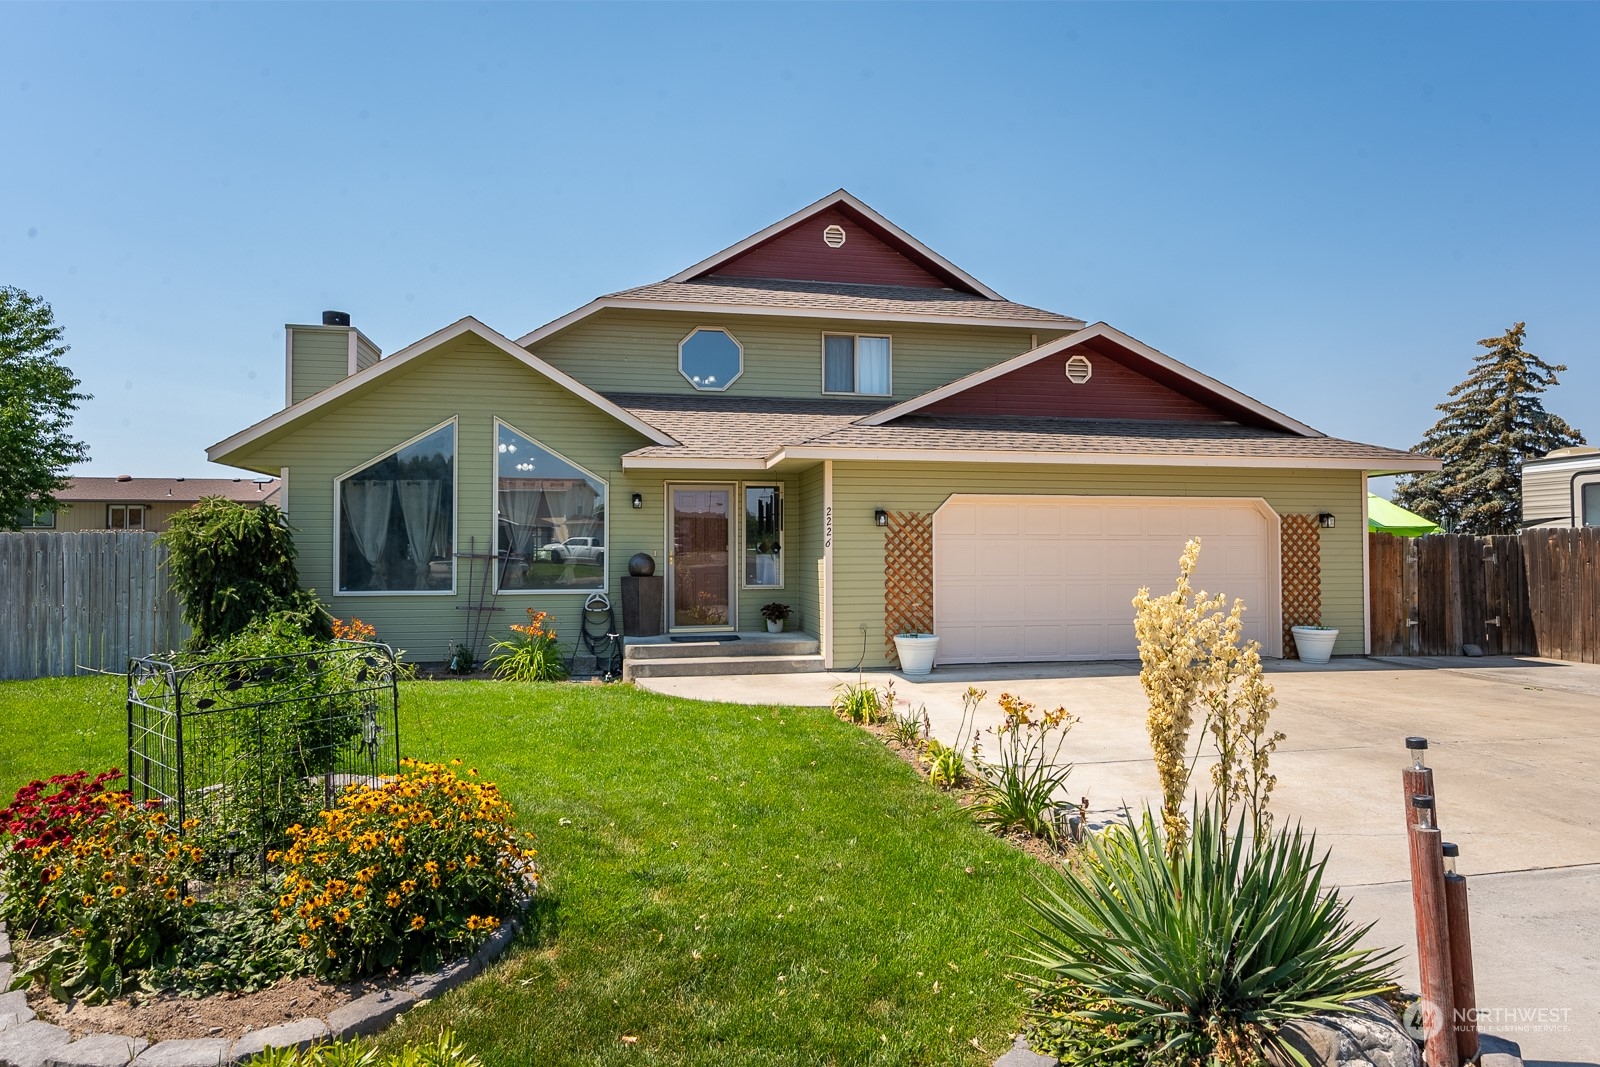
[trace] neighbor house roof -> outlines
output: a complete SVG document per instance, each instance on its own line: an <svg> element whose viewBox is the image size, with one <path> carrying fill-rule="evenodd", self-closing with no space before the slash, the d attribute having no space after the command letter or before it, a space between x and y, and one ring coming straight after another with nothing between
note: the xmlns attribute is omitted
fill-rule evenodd
<svg viewBox="0 0 1600 1067"><path fill-rule="evenodd" d="M57 500L70 503L105 502L156 502L160 501L194 503L205 497L221 496L231 500L253 503L275 502L280 488L280 479L159 478L120 476L75 478L69 487L54 494Z"/></svg>
<svg viewBox="0 0 1600 1067"><path fill-rule="evenodd" d="M693 304L776 308L786 312L797 309L832 312L844 318L863 313L874 315L908 315L1029 322L1061 328L1081 327L1084 320L1004 300L987 298L949 289L774 279L710 278L684 282L664 281L612 294L608 299Z"/></svg>

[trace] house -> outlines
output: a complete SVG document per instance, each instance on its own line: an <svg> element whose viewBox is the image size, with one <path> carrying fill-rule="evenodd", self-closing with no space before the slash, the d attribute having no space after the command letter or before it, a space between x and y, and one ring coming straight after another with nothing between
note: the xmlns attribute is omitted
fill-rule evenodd
<svg viewBox="0 0 1600 1067"><path fill-rule="evenodd" d="M253 505L278 502L278 479L142 478L124 476L75 478L68 487L54 495L63 507L56 511L36 510L20 517L19 528L65 532L100 530L145 530L159 532L166 530L172 516L206 497L219 496Z"/></svg>
<svg viewBox="0 0 1600 1067"><path fill-rule="evenodd" d="M1201 584L1247 601L1247 632L1272 656L1284 654L1289 624L1318 621L1340 628L1339 653L1366 649L1366 477L1438 468L1432 458L1330 437L1108 325L1012 302L842 190L661 281L609 294L514 339L470 317L361 366L362 342L343 314L288 329L289 406L210 448L211 460L282 478L303 582L417 657L435 659L488 611L499 634L529 606L554 613L563 640L572 641L586 597L603 590L616 600L629 557L649 553L664 578L664 627L678 635L760 631L762 604L784 601L815 652L794 668L892 664L894 632L937 631L940 663L1097 659L1135 655L1130 602L1139 587L1170 588L1185 538L1202 535Z"/></svg>
<svg viewBox="0 0 1600 1067"><path fill-rule="evenodd" d="M1600 448L1580 446L1557 449L1540 459L1525 460L1522 465L1522 524L1524 528L1543 527L1600 527Z"/></svg>

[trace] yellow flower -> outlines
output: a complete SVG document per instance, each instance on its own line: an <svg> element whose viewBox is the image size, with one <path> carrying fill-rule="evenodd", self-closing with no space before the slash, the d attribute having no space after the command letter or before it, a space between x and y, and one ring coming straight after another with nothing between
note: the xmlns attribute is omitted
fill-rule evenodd
<svg viewBox="0 0 1600 1067"><path fill-rule="evenodd" d="M340 908L335 912L333 917L336 924L342 925L348 921L351 914L350 909L346 908Z"/></svg>
<svg viewBox="0 0 1600 1067"><path fill-rule="evenodd" d="M439 869L438 862L431 860L424 863L424 870L430 874L436 874Z"/></svg>
<svg viewBox="0 0 1600 1067"><path fill-rule="evenodd" d="M115 899L119 899L127 893L127 886L117 885L111 889L111 896Z"/></svg>
<svg viewBox="0 0 1600 1067"><path fill-rule="evenodd" d="M421 930L426 924L425 919L420 915L414 915L410 923L411 930Z"/></svg>
<svg viewBox="0 0 1600 1067"><path fill-rule="evenodd" d="M298 936L299 947L303 949L309 947L311 943L311 938L303 933Z"/></svg>
<svg viewBox="0 0 1600 1067"><path fill-rule="evenodd" d="M416 891L417 884L415 880L403 880L400 886L400 891L405 894L410 894Z"/></svg>
<svg viewBox="0 0 1600 1067"><path fill-rule="evenodd" d="M113 882L115 877L112 871L107 870L102 872L101 876L101 880L106 883Z"/></svg>
<svg viewBox="0 0 1600 1067"><path fill-rule="evenodd" d="M84 894L82 898L82 904L86 907L92 906L95 902L95 897L89 894Z"/></svg>
<svg viewBox="0 0 1600 1067"><path fill-rule="evenodd" d="M400 894L394 891L389 891L385 898L386 907L393 908L397 907L401 902Z"/></svg>
<svg viewBox="0 0 1600 1067"><path fill-rule="evenodd" d="M185 907L193 907L197 900L192 896L187 896L183 898L182 905Z"/></svg>
<svg viewBox="0 0 1600 1067"><path fill-rule="evenodd" d="M177 888L167 888L163 895L164 899L169 902L176 900L179 894Z"/></svg>

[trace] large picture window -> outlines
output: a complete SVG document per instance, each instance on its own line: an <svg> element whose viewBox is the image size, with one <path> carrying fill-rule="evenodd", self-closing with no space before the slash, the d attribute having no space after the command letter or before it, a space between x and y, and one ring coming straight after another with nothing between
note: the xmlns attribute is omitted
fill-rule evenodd
<svg viewBox="0 0 1600 1067"><path fill-rule="evenodd" d="M454 587L455 424L453 419L338 480L338 593L451 592Z"/></svg>
<svg viewBox="0 0 1600 1067"><path fill-rule="evenodd" d="M555 591L589 592L604 590L606 583L606 483L506 424L496 422L497 489L496 493L500 592Z"/></svg>
<svg viewBox="0 0 1600 1067"><path fill-rule="evenodd" d="M746 486L744 490L745 514L744 586L756 588L777 588L783 586L783 572L781 558L782 520L782 496L780 486Z"/></svg>

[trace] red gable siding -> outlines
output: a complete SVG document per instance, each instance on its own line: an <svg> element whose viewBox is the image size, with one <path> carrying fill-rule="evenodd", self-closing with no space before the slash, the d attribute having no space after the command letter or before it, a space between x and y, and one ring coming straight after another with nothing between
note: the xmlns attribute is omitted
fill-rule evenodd
<svg viewBox="0 0 1600 1067"><path fill-rule="evenodd" d="M865 220L834 207L806 219L717 267L709 276L799 280L935 288L967 288L939 276L879 234ZM832 248L823 242L823 230L834 223L844 228L847 240L839 249Z"/></svg>
<svg viewBox="0 0 1600 1067"><path fill-rule="evenodd" d="M1238 416L1223 413L1127 365L1109 353L1082 345L1034 362L1005 375L943 399L921 409L920 414L967 415L1019 415L1044 417L1184 421L1228 421ZM1074 385L1065 375L1065 362L1074 354L1083 354L1091 360L1093 374L1088 382Z"/></svg>

